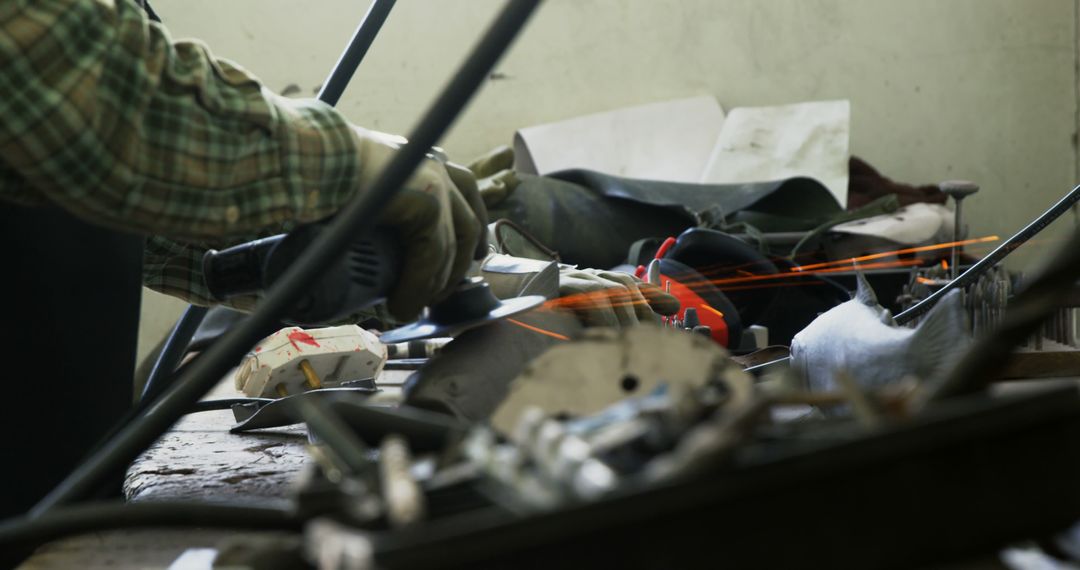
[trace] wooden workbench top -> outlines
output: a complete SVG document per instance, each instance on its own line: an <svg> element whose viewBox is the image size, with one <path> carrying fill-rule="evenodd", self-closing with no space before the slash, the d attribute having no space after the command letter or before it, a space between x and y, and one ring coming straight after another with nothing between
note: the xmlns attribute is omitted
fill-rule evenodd
<svg viewBox="0 0 1080 570"><path fill-rule="evenodd" d="M283 507L291 491L292 483L309 459L306 452L306 431L300 426L233 435L226 430L235 423L231 411L216 411L187 415L131 466L125 480L124 491L129 501L174 501L181 500ZM94 533L47 544L19 568L31 570L54 570L76 568L87 570L117 570L167 568L187 549L213 547L225 539L255 534L224 530L158 530L149 529ZM393 397L409 372L392 371L379 378L379 385ZM237 397L229 378L208 395L207 399Z"/></svg>

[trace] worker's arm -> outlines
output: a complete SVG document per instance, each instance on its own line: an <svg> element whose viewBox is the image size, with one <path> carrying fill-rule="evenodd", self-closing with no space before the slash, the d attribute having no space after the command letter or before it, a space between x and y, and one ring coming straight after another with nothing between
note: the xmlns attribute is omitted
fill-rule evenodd
<svg viewBox="0 0 1080 570"><path fill-rule="evenodd" d="M149 21L132 0L11 0L0 4L0 171L14 172L0 184L0 199L31 203L33 193L93 223L189 243L221 246L286 229L285 222L309 222L332 215L353 193L364 190L393 155L396 148L382 136L350 126L335 110L319 102L291 100L272 94L238 66L213 58L206 47L196 42L173 42L162 27ZM402 276L389 299L390 310L403 319L416 314L425 303L446 293L465 272L483 228L482 214L462 192L476 192L456 186L441 163L426 160L378 220L398 232L406 252Z"/></svg>
<svg viewBox="0 0 1080 570"><path fill-rule="evenodd" d="M0 5L0 77L4 86L0 104L0 157L21 176L26 186L88 221L120 229L192 239L249 235L291 219L309 221L330 215L352 193L357 175L359 155L356 133L338 113L320 102L292 100L272 94L238 66L213 58L206 47L196 42L173 42L162 27L150 21L132 0L17 0Z"/></svg>

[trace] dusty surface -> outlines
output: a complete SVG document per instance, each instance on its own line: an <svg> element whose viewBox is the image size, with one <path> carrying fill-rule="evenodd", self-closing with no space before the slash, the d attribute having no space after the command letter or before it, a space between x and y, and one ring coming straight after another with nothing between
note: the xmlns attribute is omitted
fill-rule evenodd
<svg viewBox="0 0 1080 570"><path fill-rule="evenodd" d="M287 501L293 481L308 459L305 449L306 431L300 426L240 435L229 434L227 430L234 423L231 411L197 413L187 416L131 466L125 481L125 493L130 501L152 501L183 500L281 506ZM224 540L253 534L236 531L194 529L172 530L139 529L97 533L75 537L45 545L19 568L37 570L70 569L105 570L166 569L187 549L213 547ZM392 370L379 379L380 386L392 397L409 373ZM207 399L237 397L229 378L208 395Z"/></svg>

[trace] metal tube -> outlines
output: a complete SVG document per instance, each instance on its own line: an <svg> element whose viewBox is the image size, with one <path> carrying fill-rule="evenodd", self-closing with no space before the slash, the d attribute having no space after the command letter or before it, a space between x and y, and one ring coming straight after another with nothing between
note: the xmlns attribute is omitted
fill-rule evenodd
<svg viewBox="0 0 1080 570"><path fill-rule="evenodd" d="M332 106L336 105L359 65L362 61L395 4L396 0L374 0L337 63L332 70L330 75L317 96L319 100Z"/></svg>
<svg viewBox="0 0 1080 570"><path fill-rule="evenodd" d="M307 288L358 238L373 227L373 222L468 103L539 4L539 0L510 0L493 24L409 137L408 141L379 175L369 191L355 196L268 292L256 311L212 346L151 406L72 473L31 510L32 516L39 516L53 508L83 496L106 478L122 469L156 440L220 380L223 376L302 295Z"/></svg>
<svg viewBox="0 0 1080 570"><path fill-rule="evenodd" d="M296 414L307 424L308 430L333 451L334 457L341 461L348 470L355 474L364 473L372 463L368 457L367 448L342 419L331 411L328 405L318 398L299 397L292 400Z"/></svg>
<svg viewBox="0 0 1080 570"><path fill-rule="evenodd" d="M189 305L172 330L155 363L142 392L140 401L144 403L148 402L162 391L175 371L193 336L207 314L208 308L194 305Z"/></svg>

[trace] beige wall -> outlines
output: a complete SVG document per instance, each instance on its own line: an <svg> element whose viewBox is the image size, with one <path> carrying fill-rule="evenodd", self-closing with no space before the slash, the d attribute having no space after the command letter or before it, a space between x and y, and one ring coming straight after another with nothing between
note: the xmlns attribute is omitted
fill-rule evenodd
<svg viewBox="0 0 1080 570"><path fill-rule="evenodd" d="M1009 233L1039 213L1071 187L1076 178L1076 0L548 0L498 70L502 78L489 83L442 144L452 157L462 161L508 141L517 127L621 106L700 94L714 94L726 108L849 97L853 110L852 150L898 180L920 183L970 177L985 188L968 206L974 234ZM204 38L218 55L241 62L277 91L295 84L303 94L314 95L367 6L367 1L323 0L155 0L154 4L176 36ZM406 133L502 3L497 0L401 0L339 106L353 121L376 129ZM176 310L151 299L144 308L153 337L170 324Z"/></svg>

